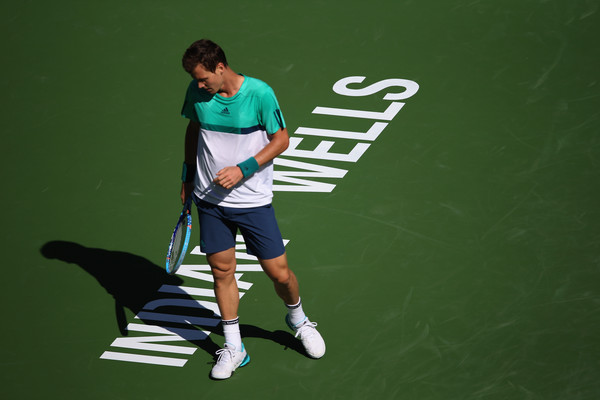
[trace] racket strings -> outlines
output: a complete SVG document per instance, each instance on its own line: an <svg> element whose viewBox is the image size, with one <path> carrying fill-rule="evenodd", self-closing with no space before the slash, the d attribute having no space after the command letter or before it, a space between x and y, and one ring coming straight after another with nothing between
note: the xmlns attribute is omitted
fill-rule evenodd
<svg viewBox="0 0 600 400"><path fill-rule="evenodd" d="M175 273L183 261L190 237L192 220L190 209L191 204L191 200L188 199L172 235L166 259L166 268L168 273L173 274Z"/></svg>
<svg viewBox="0 0 600 400"><path fill-rule="evenodd" d="M175 234L170 260L170 264L175 264L178 260L184 243L183 238L184 237L185 225L181 224L178 228Z"/></svg>

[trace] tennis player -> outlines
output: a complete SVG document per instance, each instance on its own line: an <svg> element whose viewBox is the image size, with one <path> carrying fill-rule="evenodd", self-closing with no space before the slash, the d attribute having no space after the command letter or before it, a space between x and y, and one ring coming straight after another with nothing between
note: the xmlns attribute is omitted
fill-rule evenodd
<svg viewBox="0 0 600 400"><path fill-rule="evenodd" d="M181 115L189 119L185 137L185 160L183 169L181 198L183 202L192 195L198 209L201 238L201 250L206 254L214 279L214 290L221 315L225 341L223 349L217 351L218 359L211 372L212 379L228 379L236 369L248 363L250 359L241 339L238 314L239 294L234 273L236 269L235 239L238 229L243 236L249 253L257 257L264 271L273 282L277 294L287 306L286 322L303 344L307 354L313 358L321 358L325 352L325 341L316 329L317 324L309 320L303 310L296 277L288 265L285 250L272 205L273 160L288 147L289 139L283 116L273 90L265 83L257 79L233 72L223 51L215 42L203 39L195 42L185 51L182 62L184 68L193 78L187 90Z"/></svg>

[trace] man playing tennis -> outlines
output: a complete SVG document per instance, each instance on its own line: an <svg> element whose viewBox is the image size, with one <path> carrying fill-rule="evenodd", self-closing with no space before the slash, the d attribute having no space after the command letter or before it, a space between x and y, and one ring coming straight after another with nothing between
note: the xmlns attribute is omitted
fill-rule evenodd
<svg viewBox="0 0 600 400"><path fill-rule="evenodd" d="M257 257L263 269L274 284L275 291L287 306L286 322L303 344L308 355L314 358L321 358L325 352L325 344L314 323L307 318L302 308L297 279L288 266L285 250L272 205L273 160L288 147L289 139L285 123L273 90L265 82L236 73L229 67L223 50L210 40L200 40L193 43L184 53L182 64L193 80L188 87L181 115L189 119L185 137L185 157L181 197L183 202L192 195L198 209L201 237L201 250L206 254L214 279L214 290L221 315L225 341L224 348L218 351L218 359L211 372L212 379L228 379L238 367L249 363L249 357L241 339L238 314L239 294L234 273L236 269L235 238L238 229L243 236L249 253Z"/></svg>

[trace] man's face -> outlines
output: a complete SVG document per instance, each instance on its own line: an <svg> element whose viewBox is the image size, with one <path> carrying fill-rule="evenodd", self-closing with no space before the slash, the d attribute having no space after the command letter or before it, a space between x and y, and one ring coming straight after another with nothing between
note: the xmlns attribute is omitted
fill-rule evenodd
<svg viewBox="0 0 600 400"><path fill-rule="evenodd" d="M198 87L212 94L216 94L222 89L223 83L223 77L224 67L222 63L219 63L216 68L214 73L205 69L203 65L199 64L194 69L191 74L194 79L198 82Z"/></svg>

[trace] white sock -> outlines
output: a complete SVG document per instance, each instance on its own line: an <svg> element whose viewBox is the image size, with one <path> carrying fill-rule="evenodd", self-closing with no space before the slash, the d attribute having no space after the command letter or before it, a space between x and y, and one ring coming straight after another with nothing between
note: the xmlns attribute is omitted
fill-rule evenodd
<svg viewBox="0 0 600 400"><path fill-rule="evenodd" d="M239 317L232 320L222 320L222 324L225 340L225 342L235 346L237 351L241 351L242 346L242 342L241 337L239 326Z"/></svg>
<svg viewBox="0 0 600 400"><path fill-rule="evenodd" d="M288 309L289 320L291 324L295 326L299 324L305 320L307 318L303 310L302 305L301 299L300 298L298 303L294 305L286 305Z"/></svg>

